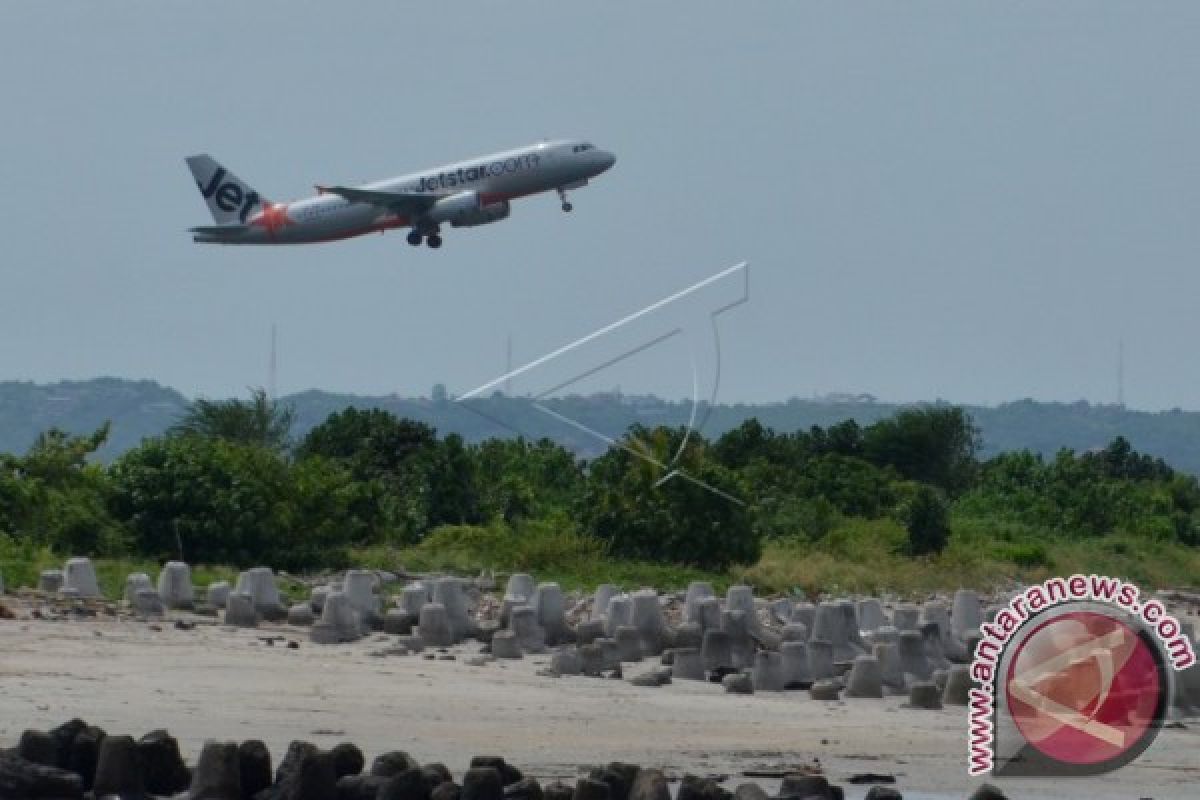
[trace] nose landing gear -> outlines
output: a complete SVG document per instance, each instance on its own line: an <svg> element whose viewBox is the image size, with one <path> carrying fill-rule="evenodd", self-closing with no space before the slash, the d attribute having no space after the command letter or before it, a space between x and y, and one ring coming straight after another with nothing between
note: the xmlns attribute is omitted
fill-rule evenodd
<svg viewBox="0 0 1200 800"><path fill-rule="evenodd" d="M562 211L565 212L571 212L574 206L568 201L565 190L560 187L557 191L560 198Z"/></svg>

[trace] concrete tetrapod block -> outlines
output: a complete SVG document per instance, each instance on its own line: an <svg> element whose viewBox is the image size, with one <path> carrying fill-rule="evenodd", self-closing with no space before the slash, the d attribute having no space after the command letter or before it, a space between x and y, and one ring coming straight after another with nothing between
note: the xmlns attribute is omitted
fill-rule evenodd
<svg viewBox="0 0 1200 800"><path fill-rule="evenodd" d="M190 610L194 608L195 602L195 593L192 583L192 577L189 565L181 561L169 561L162 568L159 574L157 587L159 596L167 609L174 610Z"/></svg>
<svg viewBox="0 0 1200 800"><path fill-rule="evenodd" d="M491 651L493 656L498 659L519 659L524 658L520 643L515 633L510 630L499 630L492 636Z"/></svg>
<svg viewBox="0 0 1200 800"><path fill-rule="evenodd" d="M257 627L259 620L259 615L252 595L244 592L233 592L228 595L224 620L225 624L238 627Z"/></svg>
<svg viewBox="0 0 1200 800"><path fill-rule="evenodd" d="M957 638L965 641L968 633L979 629L983 622L982 605L977 591L967 589L960 589L954 594L951 617L951 630Z"/></svg>
<svg viewBox="0 0 1200 800"><path fill-rule="evenodd" d="M823 640L829 642L833 650L833 661L844 662L851 661L860 651L851 645L845 612L838 603L822 602L817 606L813 632L813 640Z"/></svg>
<svg viewBox="0 0 1200 800"><path fill-rule="evenodd" d="M813 604L806 602L794 603L792 614L791 622L805 625L806 629L810 631L810 635L814 628L816 608Z"/></svg>
<svg viewBox="0 0 1200 800"><path fill-rule="evenodd" d="M874 656L862 655L855 658L853 666L848 677L846 695L850 697L869 698L882 698L882 675L880 663Z"/></svg>
<svg viewBox="0 0 1200 800"><path fill-rule="evenodd" d="M785 642L794 641L805 642L809 639L807 627L800 623L790 622L783 627L781 634L781 641Z"/></svg>
<svg viewBox="0 0 1200 800"><path fill-rule="evenodd" d="M623 662L637 663L641 661L643 657L641 646L641 638L636 628L626 625L617 628L613 637L618 649L619 658Z"/></svg>
<svg viewBox="0 0 1200 800"><path fill-rule="evenodd" d="M455 644L453 631L445 607L441 603L431 602L425 604L421 609L418 621L418 634L426 645L434 647L447 647Z"/></svg>
<svg viewBox="0 0 1200 800"><path fill-rule="evenodd" d="M545 651L545 632L538 623L535 610L529 606L518 606L512 610L510 620L510 628L516 635L524 652L533 653L540 653Z"/></svg>
<svg viewBox="0 0 1200 800"><path fill-rule="evenodd" d="M397 600L397 607L413 619L419 618L421 608L429 601L428 592L423 585L417 584L404 587Z"/></svg>
<svg viewBox="0 0 1200 800"><path fill-rule="evenodd" d="M537 614L538 623L545 632L547 643L551 645L565 643L570 637L570 632L566 622L565 613L565 601L561 587L556 583L549 582L538 585L531 603Z"/></svg>
<svg viewBox="0 0 1200 800"><path fill-rule="evenodd" d="M898 642L898 646L901 669L919 680L929 680L932 673L932 668L926 655L924 637L920 631L908 630L901 630Z"/></svg>
<svg viewBox="0 0 1200 800"><path fill-rule="evenodd" d="M552 655L550 668L556 674L562 676L569 676L580 675L582 668L582 663L577 648L573 646L567 646L558 650Z"/></svg>
<svg viewBox="0 0 1200 800"><path fill-rule="evenodd" d="M444 608L448 624L450 628L453 643L460 641L473 633L473 625L468 609L464 583L463 579L451 577L437 579L434 585L433 602L439 604Z"/></svg>
<svg viewBox="0 0 1200 800"><path fill-rule="evenodd" d="M698 624L702 630L707 630L721 627L721 610L720 600L715 597L705 597L697 600L694 607L694 619L687 620Z"/></svg>
<svg viewBox="0 0 1200 800"><path fill-rule="evenodd" d="M938 710L942 708L942 693L934 683L926 681L918 681L913 683L909 690L909 701L908 706L915 709L928 710Z"/></svg>
<svg viewBox="0 0 1200 800"><path fill-rule="evenodd" d="M283 605L276 585L273 571L269 567L261 566L240 573L235 592L250 595L257 611L263 618L272 621L282 621L286 619L287 611Z"/></svg>
<svg viewBox="0 0 1200 800"><path fill-rule="evenodd" d="M769 605L773 624L784 625L790 623L794 605L793 601L790 598L784 597L773 600Z"/></svg>
<svg viewBox="0 0 1200 800"><path fill-rule="evenodd" d="M309 635L312 642L320 644L332 644L354 642L364 634L360 615L349 596L342 592L332 592L327 596L320 620L313 625Z"/></svg>
<svg viewBox="0 0 1200 800"><path fill-rule="evenodd" d="M132 607L133 611L137 614L145 616L164 616L166 609L156 589L137 589Z"/></svg>
<svg viewBox="0 0 1200 800"><path fill-rule="evenodd" d="M186 796L190 800L229 800L242 797L240 766L238 744L231 742L223 743L210 740L205 742L193 775L191 786Z"/></svg>
<svg viewBox="0 0 1200 800"><path fill-rule="evenodd" d="M832 678L834 674L833 661L833 652L831 643L821 639L811 639L807 647L810 673L814 682Z"/></svg>
<svg viewBox="0 0 1200 800"><path fill-rule="evenodd" d="M510 576L506 584L505 595L521 599L528 602L532 599L535 589L534 579L531 575L523 573L515 573Z"/></svg>
<svg viewBox="0 0 1200 800"><path fill-rule="evenodd" d="M813 680L809 664L808 651L808 644L804 641L786 641L781 644L782 672L785 689L794 688L807 688Z"/></svg>
<svg viewBox="0 0 1200 800"><path fill-rule="evenodd" d="M918 630L919 626L919 610L916 606L909 604L901 604L896 607L893 612L893 626L900 631L912 630L913 631Z"/></svg>
<svg viewBox="0 0 1200 800"><path fill-rule="evenodd" d="M641 638L643 654L651 656L659 656L665 645L665 624L658 595L653 589L642 589L632 594L632 624L638 631Z"/></svg>
<svg viewBox="0 0 1200 800"><path fill-rule="evenodd" d="M727 609L722 612L722 630L728 634L733 667L740 669L753 667L754 662L755 643L750 633L751 629L751 621L744 611Z"/></svg>
<svg viewBox="0 0 1200 800"><path fill-rule="evenodd" d="M315 618L312 606L308 603L302 603L293 605L289 608L287 621L289 625L301 627L307 627L314 624Z"/></svg>
<svg viewBox="0 0 1200 800"><path fill-rule="evenodd" d="M673 632L673 645L675 649L684 648L696 648L698 651L702 644L703 634L703 630L698 623L688 622L680 625Z"/></svg>
<svg viewBox="0 0 1200 800"><path fill-rule="evenodd" d="M782 657L780 653L768 651L759 651L755 657L755 662L752 672L752 679L755 691L784 691L785 685L782 664Z"/></svg>
<svg viewBox="0 0 1200 800"><path fill-rule="evenodd" d="M621 655L620 650L615 639L605 637L601 637L594 640L593 644L601 649L602 661L604 669L609 670L620 668L621 662Z"/></svg>
<svg viewBox="0 0 1200 800"><path fill-rule="evenodd" d="M700 581L694 581L689 584L685 597L684 603L683 622L698 622L703 628L703 623L699 614L699 601L716 597L710 582Z"/></svg>
<svg viewBox="0 0 1200 800"><path fill-rule="evenodd" d="M744 612L748 620L747 626L751 630L757 628L757 620L755 600L752 586L738 584L730 586L726 592L725 612L739 611Z"/></svg>
<svg viewBox="0 0 1200 800"><path fill-rule="evenodd" d="M705 680L704 660L699 649L692 647L685 647L674 650L674 658L672 666L672 678L678 680Z"/></svg>
<svg viewBox="0 0 1200 800"><path fill-rule="evenodd" d="M206 603L212 608L217 609L226 608L229 596L232 592L230 584L226 581L218 581L209 584L206 593Z"/></svg>
<svg viewBox="0 0 1200 800"><path fill-rule="evenodd" d="M813 683L809 690L811 699L821 701L836 701L840 699L840 695L842 688L841 684L835 680L827 679L822 679Z"/></svg>
<svg viewBox="0 0 1200 800"><path fill-rule="evenodd" d="M125 601L131 606L133 605L137 592L144 589L154 589L153 584L147 573L130 573L125 580L124 597Z"/></svg>
<svg viewBox="0 0 1200 800"><path fill-rule="evenodd" d="M898 644L900 631L894 627L889 625L878 627L870 636L870 641L872 644L885 643Z"/></svg>
<svg viewBox="0 0 1200 800"><path fill-rule="evenodd" d="M610 599L605 623L606 633L610 636L615 636L617 629L623 626L632 626L632 599L629 595L621 594Z"/></svg>
<svg viewBox="0 0 1200 800"><path fill-rule="evenodd" d="M946 657L943 648L943 641L937 623L926 622L921 625L920 631L925 645L926 657L932 668L944 668L949 665L949 661Z"/></svg>
<svg viewBox="0 0 1200 800"><path fill-rule="evenodd" d="M79 597L88 598L100 597L100 592L94 566L89 558L81 557L76 557L68 560L63 571L64 579L62 588L73 589L77 592Z"/></svg>
<svg viewBox="0 0 1200 800"><path fill-rule="evenodd" d="M599 676L604 669L604 654L602 648L598 645L594 643L589 645L583 645L577 649L580 658L581 668L581 674L588 676Z"/></svg>
<svg viewBox="0 0 1200 800"><path fill-rule="evenodd" d="M876 598L866 598L859 601L857 606L859 625L864 632L872 632L889 623L883 611L880 601Z"/></svg>
<svg viewBox="0 0 1200 800"><path fill-rule="evenodd" d="M114 795L118 797L139 798L145 797L141 760L138 753L136 743L132 737L123 735L108 735L101 742L93 786L93 792L96 797Z"/></svg>
<svg viewBox="0 0 1200 800"><path fill-rule="evenodd" d="M620 594L619 588L612 584L600 584L594 593L590 610L589 619L594 620L598 620L607 616L608 612L609 604L612 598Z"/></svg>
<svg viewBox="0 0 1200 800"><path fill-rule="evenodd" d="M880 642L873 645L872 652L880 665L882 683L885 688L894 693L903 693L906 689L906 682L904 673L900 662L898 645L888 642Z"/></svg>
<svg viewBox="0 0 1200 800"><path fill-rule="evenodd" d="M869 647L863 638L858 619L856 604L849 600L840 600L837 605L843 616L845 628L850 646L858 654L863 654Z"/></svg>
<svg viewBox="0 0 1200 800"><path fill-rule="evenodd" d="M736 694L753 694L754 690L754 682L750 674L743 672L735 672L723 676L721 680L722 685L727 693Z"/></svg>
<svg viewBox="0 0 1200 800"><path fill-rule="evenodd" d="M576 642L579 644L589 644L600 638L604 638L606 633L603 618L599 618L580 621L576 627Z"/></svg>
<svg viewBox="0 0 1200 800"><path fill-rule="evenodd" d="M701 649L704 666L707 671L713 671L721 669L730 669L734 667L730 636L727 632L714 628L705 630Z"/></svg>
<svg viewBox="0 0 1200 800"><path fill-rule="evenodd" d="M359 613L363 621L369 625L381 616L381 600L377 593L379 582L378 576L374 572L365 570L348 570L345 575L343 582L343 592L347 597L352 605Z"/></svg>
<svg viewBox="0 0 1200 800"><path fill-rule="evenodd" d="M54 593L59 591L63 587L64 577L62 570L44 570L39 574L38 590L47 593Z"/></svg>
<svg viewBox="0 0 1200 800"><path fill-rule="evenodd" d="M952 665L947 672L947 678L942 700L945 705L966 706L969 702L969 693L972 686L972 681L970 675L970 667L966 665Z"/></svg>

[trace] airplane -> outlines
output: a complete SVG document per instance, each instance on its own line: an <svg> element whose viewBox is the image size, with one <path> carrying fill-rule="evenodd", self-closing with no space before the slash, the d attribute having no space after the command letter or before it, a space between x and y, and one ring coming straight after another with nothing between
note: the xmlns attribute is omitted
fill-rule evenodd
<svg viewBox="0 0 1200 800"><path fill-rule="evenodd" d="M189 228L195 242L225 244L290 244L328 242L396 228L410 228L406 241L415 246L441 247L441 226L472 227L507 219L514 199L553 190L558 193L564 213L573 210L565 192L581 187L613 166L616 156L582 140L566 139L535 144L359 186L317 185L317 195L286 203L272 203L205 153L185 159L216 224Z"/></svg>

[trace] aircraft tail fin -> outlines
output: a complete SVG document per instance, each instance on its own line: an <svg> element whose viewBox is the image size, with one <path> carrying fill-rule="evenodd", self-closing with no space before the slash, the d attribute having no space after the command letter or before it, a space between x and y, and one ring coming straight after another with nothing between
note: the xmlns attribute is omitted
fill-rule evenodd
<svg viewBox="0 0 1200 800"><path fill-rule="evenodd" d="M186 162L206 203L217 225L244 224L255 209L263 206L265 199L251 187L205 153L186 158Z"/></svg>

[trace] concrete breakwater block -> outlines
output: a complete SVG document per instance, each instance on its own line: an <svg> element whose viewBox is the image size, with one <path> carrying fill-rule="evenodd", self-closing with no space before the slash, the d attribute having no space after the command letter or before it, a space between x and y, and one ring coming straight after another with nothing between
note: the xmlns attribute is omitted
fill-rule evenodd
<svg viewBox="0 0 1200 800"><path fill-rule="evenodd" d="M421 609L429 600L426 588L420 584L403 587L396 601L398 608L413 619L418 619Z"/></svg>
<svg viewBox="0 0 1200 800"><path fill-rule="evenodd" d="M620 650L615 639L605 637L601 637L594 640L593 644L600 648L604 670L612 670L619 669L621 665Z"/></svg>
<svg viewBox="0 0 1200 800"><path fill-rule="evenodd" d="M428 645L434 647L447 647L455 643L453 630L450 624L446 609L441 603L431 602L422 606L418 619L418 635Z"/></svg>
<svg viewBox="0 0 1200 800"><path fill-rule="evenodd" d="M906 691L906 680L900 662L898 646L890 642L878 642L872 646L872 653L879 663L880 667L882 684L885 689L895 693L902 693Z"/></svg>
<svg viewBox="0 0 1200 800"><path fill-rule="evenodd" d="M132 606L134 613L144 616L163 616L167 610L157 591L151 588L137 589Z"/></svg>
<svg viewBox="0 0 1200 800"><path fill-rule="evenodd" d="M126 602L132 607L138 590L149 589L154 589L153 584L147 573L130 573L126 579L123 595Z"/></svg>
<svg viewBox="0 0 1200 800"><path fill-rule="evenodd" d="M652 589L642 589L632 594L632 624L639 632L643 654L650 656L659 656L665 645L666 626L657 592Z"/></svg>
<svg viewBox="0 0 1200 800"><path fill-rule="evenodd" d="M375 572L364 570L350 570L345 573L343 584L343 592L348 598L353 607L358 611L363 621L369 627L373 627L381 618L382 602L377 592L379 588L379 579Z"/></svg>
<svg viewBox="0 0 1200 800"><path fill-rule="evenodd" d="M510 630L499 630L493 635L491 647L492 655L498 659L519 659L524 658L520 643L515 633Z"/></svg>
<svg viewBox="0 0 1200 800"><path fill-rule="evenodd" d="M270 568L260 566L240 573L235 592L250 595L256 610L262 618L271 621L285 621L287 610L282 603L273 572Z"/></svg>
<svg viewBox="0 0 1200 800"><path fill-rule="evenodd" d="M915 709L926 710L938 710L943 708L942 699L942 693L934 683L927 681L919 681L913 683L909 690L909 699L908 706Z"/></svg>
<svg viewBox="0 0 1200 800"><path fill-rule="evenodd" d="M794 603L792 613L791 622L804 625L809 632L814 631L816 608L813 604L806 602Z"/></svg>
<svg viewBox="0 0 1200 800"><path fill-rule="evenodd" d="M780 653L769 651L760 651L756 654L752 675L752 679L755 691L784 691L785 683L782 666L782 657Z"/></svg>
<svg viewBox="0 0 1200 800"><path fill-rule="evenodd" d="M209 584L206 591L206 602L208 606L215 609L226 608L229 596L233 590L227 581L218 581Z"/></svg>
<svg viewBox="0 0 1200 800"><path fill-rule="evenodd" d="M536 611L538 623L545 632L547 644L552 645L562 644L570 640L573 635L567 624L565 614L565 599L561 588L557 583L549 582L539 584L530 604Z"/></svg>
<svg viewBox="0 0 1200 800"><path fill-rule="evenodd" d="M620 661L633 663L640 662L643 657L640 634L637 629L629 625L617 627L613 638L616 644Z"/></svg>
<svg viewBox="0 0 1200 800"><path fill-rule="evenodd" d="M314 624L310 632L310 640L319 644L332 644L354 642L364 634L360 614L349 596L343 592L333 592L328 595L319 621Z"/></svg>
<svg viewBox="0 0 1200 800"><path fill-rule="evenodd" d="M603 618L599 618L581 621L576 625L575 637L577 644L589 644L600 638L604 638L606 633Z"/></svg>
<svg viewBox="0 0 1200 800"><path fill-rule="evenodd" d="M925 681L931 678L932 668L926 656L924 636L919 630L901 630L898 642L898 647L901 669L919 680Z"/></svg>
<svg viewBox="0 0 1200 800"><path fill-rule="evenodd" d="M882 671L879 661L874 656L860 655L855 660L847 681L846 693L847 697L870 698L882 698L883 694L882 685Z"/></svg>
<svg viewBox="0 0 1200 800"><path fill-rule="evenodd" d="M832 648L834 661L850 661L861 652L851 646L846 616L840 605L836 603L823 602L817 605L812 636L814 640L822 640L828 642Z"/></svg>
<svg viewBox="0 0 1200 800"><path fill-rule="evenodd" d="M819 701L836 701L840 699L840 694L842 690L842 686L838 681L830 679L823 679L815 682L809 689L811 699Z"/></svg>
<svg viewBox="0 0 1200 800"><path fill-rule="evenodd" d="M608 610L605 622L606 633L610 636L615 636L617 629L623 626L632 626L633 612L632 598L625 593L611 598L608 605Z"/></svg>
<svg viewBox="0 0 1200 800"><path fill-rule="evenodd" d="M287 622L290 625L301 627L307 627L313 625L315 620L315 616L311 604L307 603L294 604L289 608Z"/></svg>
<svg viewBox="0 0 1200 800"><path fill-rule="evenodd" d="M920 613L918 608L914 605L910 604L901 604L896 607L893 612L893 626L900 631L913 631L918 630Z"/></svg>
<svg viewBox="0 0 1200 800"><path fill-rule="evenodd" d="M863 638L857 613L857 607L855 603L849 600L840 600L837 605L842 614L845 628L850 646L858 654L863 654L868 649L868 645Z"/></svg>
<svg viewBox="0 0 1200 800"><path fill-rule="evenodd" d="M956 591L953 599L951 617L951 631L959 639L965 641L968 634L979 629L983 622L983 613L981 601L977 592L969 589L961 589Z"/></svg>
<svg viewBox="0 0 1200 800"><path fill-rule="evenodd" d="M700 581L693 581L689 585L685 595L683 621L697 623L704 627L699 611L699 601L716 598L710 582Z"/></svg>
<svg viewBox="0 0 1200 800"><path fill-rule="evenodd" d="M923 622L920 628L925 647L926 658L932 668L946 668L950 663L945 654L943 641L938 624L933 622Z"/></svg>
<svg viewBox="0 0 1200 800"><path fill-rule="evenodd" d="M146 796L141 762L136 743L131 736L117 735L108 735L101 742L92 791L97 798L112 795L119 797L140 798Z"/></svg>
<svg viewBox="0 0 1200 800"><path fill-rule="evenodd" d="M610 600L620 594L619 588L612 584L601 584L596 590L593 596L590 608L589 619L595 621L600 620L607 617Z"/></svg>
<svg viewBox="0 0 1200 800"><path fill-rule="evenodd" d="M801 623L790 622L783 626L781 633L781 641L786 642L793 641L804 642L808 641L809 637L807 628Z"/></svg>
<svg viewBox="0 0 1200 800"><path fill-rule="evenodd" d="M194 608L195 602L195 591L192 584L192 577L189 565L181 561L169 561L160 570L157 587L158 593L167 609L174 610L190 610Z"/></svg>
<svg viewBox="0 0 1200 800"><path fill-rule="evenodd" d="M699 649L694 647L675 648L672 669L672 677L677 680L690 680L703 681L706 677L703 658Z"/></svg>
<svg viewBox="0 0 1200 800"><path fill-rule="evenodd" d="M529 653L541 653L545 651L546 645L545 632L538 623L536 611L531 606L519 606L512 610L510 620L510 629L515 633L523 651Z"/></svg>
<svg viewBox="0 0 1200 800"><path fill-rule="evenodd" d="M702 642L701 652L705 670L710 672L723 669L734 669L732 649L730 635L723 630L711 628L705 630Z"/></svg>
<svg viewBox="0 0 1200 800"><path fill-rule="evenodd" d="M452 643L457 643L473 633L474 625L469 613L464 581L460 578L446 577L437 580L434 585L433 602L440 605L444 608L448 625L451 631Z"/></svg>
<svg viewBox="0 0 1200 800"><path fill-rule="evenodd" d="M810 673L814 681L819 681L830 679L834 676L834 661L832 643L822 639L811 639L808 643L807 648Z"/></svg>
<svg viewBox="0 0 1200 800"><path fill-rule="evenodd" d="M807 688L813 681L809 665L808 650L808 643L802 640L784 641L781 645L781 667L784 685L784 689Z"/></svg>
<svg viewBox="0 0 1200 800"><path fill-rule="evenodd" d="M551 658L551 670L558 675L571 676L582 674L582 662L577 649L571 645L556 651Z"/></svg>
<svg viewBox="0 0 1200 800"><path fill-rule="evenodd" d="M38 590L47 593L56 593L63 587L64 577L62 570L44 570L39 574Z"/></svg>
<svg viewBox="0 0 1200 800"><path fill-rule="evenodd" d="M731 610L727 609L721 612L722 624L721 629L728 634L733 667L740 669L753 667L754 660L755 643L751 635L751 621L744 610Z"/></svg>
<svg viewBox="0 0 1200 800"><path fill-rule="evenodd" d="M580 646L577 651L580 658L581 668L581 674L587 676L599 676L605 668L604 663L604 654L602 648L594 643L592 644Z"/></svg>
<svg viewBox="0 0 1200 800"><path fill-rule="evenodd" d="M864 632L873 632L879 628L889 624L882 608L881 602L876 598L866 598L858 601L857 608L859 625Z"/></svg>
<svg viewBox="0 0 1200 800"><path fill-rule="evenodd" d="M255 604L253 595L243 592L231 592L227 598L224 620L225 624L238 627L257 627L260 617Z"/></svg>
<svg viewBox="0 0 1200 800"><path fill-rule="evenodd" d="M948 669L945 687L943 693L942 700L945 705L966 706L969 702L969 692L973 685L970 675L970 668L966 665L953 665Z"/></svg>
<svg viewBox="0 0 1200 800"><path fill-rule="evenodd" d="M722 685L726 692L732 694L754 694L754 683L750 674L743 672L736 672L725 675L721 680Z"/></svg>
<svg viewBox="0 0 1200 800"><path fill-rule="evenodd" d="M672 644L674 648L696 648L698 651L702 644L703 631L699 624L692 622L680 624L673 632L673 639Z"/></svg>
<svg viewBox="0 0 1200 800"><path fill-rule="evenodd" d="M509 578L506 585L505 596L510 596L527 602L532 599L535 589L535 582L531 575L523 573L513 573Z"/></svg>
<svg viewBox="0 0 1200 800"><path fill-rule="evenodd" d="M725 607L725 612L743 612L747 618L747 630L756 630L758 626L753 588L747 585L740 584L730 586L726 592Z"/></svg>
<svg viewBox="0 0 1200 800"><path fill-rule="evenodd" d="M691 617L685 616L685 621L696 624L704 631L716 628L720 628L722 611L719 598L713 597L702 597L695 602Z"/></svg>
<svg viewBox="0 0 1200 800"><path fill-rule="evenodd" d="M95 598L101 595L94 566L90 559L82 557L76 557L68 560L63 571L63 588L76 590L78 598Z"/></svg>

